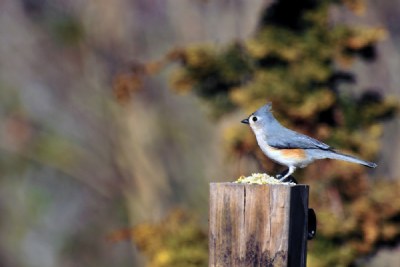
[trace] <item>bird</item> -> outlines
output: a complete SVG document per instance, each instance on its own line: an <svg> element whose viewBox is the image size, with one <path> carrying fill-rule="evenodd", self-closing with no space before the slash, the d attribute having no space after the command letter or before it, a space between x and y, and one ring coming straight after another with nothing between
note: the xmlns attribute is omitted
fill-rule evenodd
<svg viewBox="0 0 400 267"><path fill-rule="evenodd" d="M356 157L339 152L330 146L313 138L303 134L296 132L281 125L272 113L272 103L269 102L258 109L247 118L242 120L241 122L249 125L255 136L259 146L265 155L277 163L288 167L287 173L281 177L277 177L280 181L284 181L294 173L297 168L304 168L316 160L325 159L332 159L346 161L363 165L372 168L376 168L378 164L363 160Z"/></svg>

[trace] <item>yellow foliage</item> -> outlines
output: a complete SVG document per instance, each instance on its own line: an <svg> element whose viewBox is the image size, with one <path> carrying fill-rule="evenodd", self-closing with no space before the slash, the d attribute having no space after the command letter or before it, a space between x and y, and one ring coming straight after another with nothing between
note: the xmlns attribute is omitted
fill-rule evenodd
<svg viewBox="0 0 400 267"><path fill-rule="evenodd" d="M302 104L298 106L296 110L290 110L289 115L293 117L298 117L303 119L307 119L312 117L319 112L327 109L334 104L335 100L336 100L335 96L332 91L328 90L321 90L316 92L315 92L308 96Z"/></svg>
<svg viewBox="0 0 400 267"><path fill-rule="evenodd" d="M190 46L185 49L184 57L183 59L187 65L188 65L195 68L197 67L206 68L210 66L213 62L214 58L215 58L214 51L211 47L207 46L195 45L194 46Z"/></svg>
<svg viewBox="0 0 400 267"><path fill-rule="evenodd" d="M246 48L251 56L255 57L256 58L260 58L264 57L268 54L269 50L268 47L261 43L255 39L251 39L245 42L245 44Z"/></svg>
<svg viewBox="0 0 400 267"><path fill-rule="evenodd" d="M256 58L262 58L271 55L275 55L279 56L288 61L293 61L299 58L302 54L301 44L297 43L296 36L291 32L281 28L281 31L275 31L274 29L266 27L258 33L256 37L245 42L245 47L250 55ZM281 44L285 43L284 46Z"/></svg>
<svg viewBox="0 0 400 267"><path fill-rule="evenodd" d="M159 250L161 251L157 251L151 264L149 264L149 267L160 267L164 266L166 267L171 266L171 261L173 257L173 252L168 250Z"/></svg>
<svg viewBox="0 0 400 267"><path fill-rule="evenodd" d="M174 90L179 93L185 93L189 92L192 88L194 84L194 80L184 71L186 70L179 69L177 70L176 70L170 75L169 82Z"/></svg>
<svg viewBox="0 0 400 267"><path fill-rule="evenodd" d="M387 37L388 33L385 29L380 27L374 28L369 28L357 27L359 28L354 28L349 32L349 36L346 40L346 44L349 48L357 50L367 46L383 40Z"/></svg>
<svg viewBox="0 0 400 267"><path fill-rule="evenodd" d="M132 239L140 251L144 253L148 259L148 267L168 267L172 266L181 267L190 267L205 266L208 260L207 241L207 235L195 216L178 208L170 212L165 219L157 223L144 223L127 230L117 231L111 235L110 240L116 242L125 239Z"/></svg>
<svg viewBox="0 0 400 267"><path fill-rule="evenodd" d="M365 2L364 0L342 0L342 1L344 4L346 6L357 15L364 15L366 11L366 7Z"/></svg>

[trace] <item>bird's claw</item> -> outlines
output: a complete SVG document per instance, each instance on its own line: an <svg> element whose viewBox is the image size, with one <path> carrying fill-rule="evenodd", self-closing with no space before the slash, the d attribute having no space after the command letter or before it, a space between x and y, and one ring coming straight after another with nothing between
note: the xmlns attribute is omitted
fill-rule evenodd
<svg viewBox="0 0 400 267"><path fill-rule="evenodd" d="M277 174L275 177L275 179L279 180L281 182L286 182L298 184L298 183L294 177L290 175L291 176L285 177L285 176L287 172L287 170L280 174Z"/></svg>

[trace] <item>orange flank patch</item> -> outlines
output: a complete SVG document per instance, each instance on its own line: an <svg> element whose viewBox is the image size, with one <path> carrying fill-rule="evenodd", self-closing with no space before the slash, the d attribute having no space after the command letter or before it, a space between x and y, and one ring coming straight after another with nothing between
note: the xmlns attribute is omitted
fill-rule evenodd
<svg viewBox="0 0 400 267"><path fill-rule="evenodd" d="M281 155L282 156L286 158L302 159L304 159L306 158L306 154L304 149L281 149L270 147L271 150L279 151Z"/></svg>
<svg viewBox="0 0 400 267"><path fill-rule="evenodd" d="M281 152L283 157L293 158L302 159L306 158L306 154L304 150L305 149L282 149Z"/></svg>

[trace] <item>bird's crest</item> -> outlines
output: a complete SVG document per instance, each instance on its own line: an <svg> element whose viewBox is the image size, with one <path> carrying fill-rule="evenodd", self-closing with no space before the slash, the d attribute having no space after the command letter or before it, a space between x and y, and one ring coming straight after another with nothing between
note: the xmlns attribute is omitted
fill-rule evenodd
<svg viewBox="0 0 400 267"><path fill-rule="evenodd" d="M269 102L263 106L256 111L255 114L262 115L260 114L265 114L270 112L272 108L272 104L273 103Z"/></svg>

